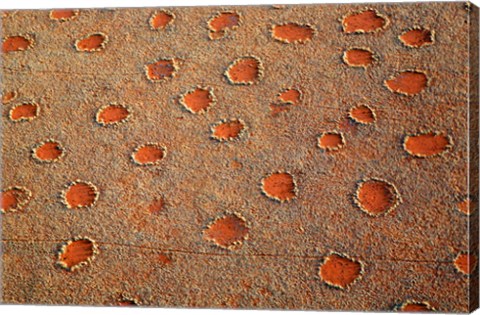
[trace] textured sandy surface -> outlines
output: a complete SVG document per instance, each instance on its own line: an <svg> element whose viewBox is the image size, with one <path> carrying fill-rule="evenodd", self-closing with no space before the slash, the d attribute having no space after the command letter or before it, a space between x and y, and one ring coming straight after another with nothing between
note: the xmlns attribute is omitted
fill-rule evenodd
<svg viewBox="0 0 480 315"><path fill-rule="evenodd" d="M433 309L450 312L465 312L477 306L477 240L478 147L468 145L478 140L477 103L478 74L471 62L478 54L476 9L463 3L167 8L81 10L72 17L47 11L3 11L2 95L3 157L2 273L3 303L126 305L351 310ZM372 15L371 32L354 32L361 12ZM401 37L407 41L414 37L413 47L408 47L399 36L414 28L422 31ZM210 21L221 12L229 13L223 20ZM349 25L342 25L342 18L353 16ZM107 124L116 118L123 120L117 125ZM470 212L465 202L470 195ZM469 118L473 131L469 139Z"/></svg>

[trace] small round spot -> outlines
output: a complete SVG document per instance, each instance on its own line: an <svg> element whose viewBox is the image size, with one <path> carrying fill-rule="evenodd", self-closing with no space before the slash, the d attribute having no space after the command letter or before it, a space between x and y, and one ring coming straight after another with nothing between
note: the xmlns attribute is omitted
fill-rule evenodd
<svg viewBox="0 0 480 315"><path fill-rule="evenodd" d="M460 252L457 256L454 261L454 265L456 269L456 270L465 275L471 275L475 268L476 268L478 260L476 256L473 254L468 253L464 252Z"/></svg>
<svg viewBox="0 0 480 315"><path fill-rule="evenodd" d="M40 109L39 105L35 103L31 102L32 103L24 103L13 106L10 111L9 114L10 119L15 122L30 121L34 119L39 115Z"/></svg>
<svg viewBox="0 0 480 315"><path fill-rule="evenodd" d="M52 139L50 139L37 144L32 150L32 156L35 160L39 162L50 163L58 161L64 154L64 150L59 142Z"/></svg>
<svg viewBox="0 0 480 315"><path fill-rule="evenodd" d="M79 238L75 238L63 244L61 248L58 253L57 260L57 264L62 268L68 271L74 271L91 263L95 257L98 253L98 249L96 243L92 240L88 238L80 237Z"/></svg>
<svg viewBox="0 0 480 315"><path fill-rule="evenodd" d="M277 172L269 175L262 179L261 184L261 188L263 193L268 197L275 200L282 202L289 201L296 198L297 189L295 181L292 175L288 173L284 172Z"/></svg>
<svg viewBox="0 0 480 315"><path fill-rule="evenodd" d="M297 105L301 102L302 93L299 89L293 88L289 88L282 90L278 95L278 100L283 104L288 104Z"/></svg>
<svg viewBox="0 0 480 315"><path fill-rule="evenodd" d="M360 278L363 272L363 268L362 263L342 254L333 253L327 256L326 256L322 264L319 269L319 275L324 282L329 285L336 288L342 289L346 289L350 286L356 281Z"/></svg>
<svg viewBox="0 0 480 315"><path fill-rule="evenodd" d="M373 52L367 49L359 48L351 48L353 49L346 50L343 55L343 60L348 66L353 67L361 67L366 68L372 64L375 60L375 57Z"/></svg>
<svg viewBox="0 0 480 315"><path fill-rule="evenodd" d="M139 146L135 148L134 152L132 154L132 158L135 164L142 165L158 165L163 159L166 155L166 148L160 144L154 143L148 143Z"/></svg>
<svg viewBox="0 0 480 315"><path fill-rule="evenodd" d="M18 97L18 93L15 91L4 91L2 94L2 104L7 104L14 100Z"/></svg>
<svg viewBox="0 0 480 315"><path fill-rule="evenodd" d="M211 127L212 134L212 138L213 138L219 141L230 141L234 140L239 139L245 134L246 128L245 124L242 120L233 118L235 119L223 120L218 122Z"/></svg>
<svg viewBox="0 0 480 315"><path fill-rule="evenodd" d="M73 19L77 16L78 16L79 12L78 10L66 9L59 9L55 10L51 10L49 15L51 20L56 20L62 22Z"/></svg>
<svg viewBox="0 0 480 315"><path fill-rule="evenodd" d="M102 33L93 33L85 36L77 40L76 39L75 46L76 50L82 52L97 52L103 50L108 42L108 36Z"/></svg>
<svg viewBox="0 0 480 315"><path fill-rule="evenodd" d="M178 65L174 59L160 59L160 60L150 63L145 66L145 72L148 79L152 82L158 82L173 78L178 70Z"/></svg>
<svg viewBox="0 0 480 315"><path fill-rule="evenodd" d="M434 43L434 33L428 29L418 28L415 28L408 30L399 36L400 41L407 47L418 48L425 46L430 45Z"/></svg>
<svg viewBox="0 0 480 315"><path fill-rule="evenodd" d="M409 300L399 305L394 308L395 311L408 312L428 312L435 311L435 309L427 302L419 302L411 300Z"/></svg>
<svg viewBox="0 0 480 315"><path fill-rule="evenodd" d="M210 31L209 35L210 39L219 39L224 37L231 32L235 30L239 27L240 23L240 14L232 11L226 12L220 12L215 15L209 20L207 24Z"/></svg>
<svg viewBox="0 0 480 315"><path fill-rule="evenodd" d="M162 254L158 254L157 259L162 265L167 266L165 265L170 265L173 261L171 257L169 255L161 253Z"/></svg>
<svg viewBox="0 0 480 315"><path fill-rule="evenodd" d="M352 13L344 17L342 23L343 29L345 33L369 33L376 32L385 28L388 24L388 20L377 12L377 10L369 9L364 11Z"/></svg>
<svg viewBox="0 0 480 315"><path fill-rule="evenodd" d="M358 184L354 199L356 205L363 211L372 216L377 216L384 215L396 208L401 201L399 193L394 185L386 181L378 179L369 179L362 181Z"/></svg>
<svg viewBox="0 0 480 315"><path fill-rule="evenodd" d="M421 158L429 157L444 153L452 146L452 142L449 136L433 132L426 133L406 136L404 140L403 146L406 151L411 155Z"/></svg>
<svg viewBox="0 0 480 315"><path fill-rule="evenodd" d="M248 237L249 227L248 229L246 221L241 215L233 213L234 214L226 214L213 220L203 231L203 235L205 240L213 242L217 246L226 249L237 249Z"/></svg>
<svg viewBox="0 0 480 315"><path fill-rule="evenodd" d="M9 187L1 191L1 212L3 213L14 212L22 210L27 205L30 200L32 196L31 191L26 188L18 186L12 186L14 187Z"/></svg>
<svg viewBox="0 0 480 315"><path fill-rule="evenodd" d="M175 18L174 14L170 12L165 10L155 12L150 18L149 21L150 26L152 30L163 30L168 26L173 23L173 22Z"/></svg>
<svg viewBox="0 0 480 315"><path fill-rule="evenodd" d="M287 24L275 25L272 28L272 35L275 40L285 43L302 43L300 44L306 43L311 40L315 33L315 29L311 25L305 24L289 23L285 23Z"/></svg>
<svg viewBox="0 0 480 315"><path fill-rule="evenodd" d="M163 198L156 198L149 204L148 208L148 212L151 214L159 214L164 210L165 202Z"/></svg>
<svg viewBox="0 0 480 315"><path fill-rule="evenodd" d="M345 146L345 140L343 134L339 132L331 131L333 132L325 132L321 134L318 138L318 147L326 151L336 151L340 149Z"/></svg>
<svg viewBox="0 0 480 315"><path fill-rule="evenodd" d="M99 109L96 114L96 120L100 125L105 126L114 126L126 122L129 118L132 112L130 108L126 106L118 104L108 104L110 105L105 105L100 108Z"/></svg>
<svg viewBox="0 0 480 315"><path fill-rule="evenodd" d="M180 99L180 103L190 112L196 114L202 114L208 111L210 107L214 105L216 101L216 98L213 92L213 89L209 88L200 87L196 87L182 95Z"/></svg>
<svg viewBox="0 0 480 315"><path fill-rule="evenodd" d="M428 84L428 80L426 74L422 72L418 71L411 70L407 70L399 73L398 75L390 79L385 81L385 84L390 91L400 94L411 96L418 94L426 88Z"/></svg>
<svg viewBox="0 0 480 315"><path fill-rule="evenodd" d="M67 184L66 188L62 193L62 202L70 209L76 209L80 208L91 207L95 204L99 197L99 193L96 187L92 183L83 181L76 180L68 185Z"/></svg>
<svg viewBox="0 0 480 315"><path fill-rule="evenodd" d="M232 62L226 70L225 75L231 84L242 85L250 85L258 82L262 78L263 74L263 67L261 62L258 58L254 57L241 57Z"/></svg>
<svg viewBox="0 0 480 315"><path fill-rule="evenodd" d="M350 108L348 115L350 119L360 124L371 124L375 122L376 118L375 112L369 106L365 105L361 105Z"/></svg>
<svg viewBox="0 0 480 315"><path fill-rule="evenodd" d="M21 51L25 51L33 47L34 42L32 38L30 36L26 35L17 35L13 36L9 36L4 38L3 41L2 50L4 53L8 53Z"/></svg>
<svg viewBox="0 0 480 315"><path fill-rule="evenodd" d="M472 205L472 200L468 197L466 198L460 202L457 203L457 210L466 215L471 215Z"/></svg>

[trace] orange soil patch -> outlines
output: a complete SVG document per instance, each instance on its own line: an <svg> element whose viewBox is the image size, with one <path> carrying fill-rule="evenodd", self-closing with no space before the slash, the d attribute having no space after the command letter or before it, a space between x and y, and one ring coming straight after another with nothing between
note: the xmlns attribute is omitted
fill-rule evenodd
<svg viewBox="0 0 480 315"><path fill-rule="evenodd" d="M288 104L298 105L300 101L302 94L300 90L292 88L288 89L286 89L279 93L278 98L281 103Z"/></svg>
<svg viewBox="0 0 480 315"><path fill-rule="evenodd" d="M67 206L67 207L72 209L93 206L96 201L98 197L98 193L96 187L91 184L92 183L82 182L77 181L69 185L64 194L64 202Z"/></svg>
<svg viewBox="0 0 480 315"><path fill-rule="evenodd" d="M60 9L58 10L54 10L50 11L50 18L56 20L65 21L73 18L78 15L78 11L77 10L65 9Z"/></svg>
<svg viewBox="0 0 480 315"><path fill-rule="evenodd" d="M399 38L406 46L418 48L427 45L433 44L434 41L433 34L430 30L426 29L419 29L415 28L407 31L400 35Z"/></svg>
<svg viewBox="0 0 480 315"><path fill-rule="evenodd" d="M18 95L16 91L7 91L9 92L4 92L2 95L2 104L6 104L12 101L17 98Z"/></svg>
<svg viewBox="0 0 480 315"><path fill-rule="evenodd" d="M75 46L78 51L87 52L94 52L99 51L104 49L106 44L108 40L107 36L101 33L93 33L95 34L90 34L80 39L75 42Z"/></svg>
<svg viewBox="0 0 480 315"><path fill-rule="evenodd" d="M295 23L289 23L285 24L279 25L274 25L272 29L272 34L273 38L282 42L289 43L305 43L311 40L315 33L315 31L312 26L308 25L303 25Z"/></svg>
<svg viewBox="0 0 480 315"><path fill-rule="evenodd" d="M208 26L210 30L210 39L218 39L224 37L227 33L227 32L235 30L240 24L240 15L235 12L220 12L208 21Z"/></svg>
<svg viewBox="0 0 480 315"><path fill-rule="evenodd" d="M437 155L442 153L446 151L451 145L449 137L431 132L411 136L407 136L404 141L404 149L410 154L417 157L427 157Z"/></svg>
<svg viewBox="0 0 480 315"><path fill-rule="evenodd" d="M242 84L246 85L255 83L261 78L262 74L262 64L257 58L253 57L243 57L235 60L227 69L225 73L230 83L235 84Z"/></svg>
<svg viewBox="0 0 480 315"><path fill-rule="evenodd" d="M164 147L160 145L156 144L145 144L137 147L132 155L134 162L141 165L155 165L159 163L166 155L166 151Z"/></svg>
<svg viewBox="0 0 480 315"><path fill-rule="evenodd" d="M40 161L45 162L51 162L55 161L60 158L63 154L63 150L61 146L58 142L51 140L44 142L39 145L33 149L33 154L34 158Z"/></svg>
<svg viewBox="0 0 480 315"><path fill-rule="evenodd" d="M230 120L222 121L214 126L212 128L212 137L218 140L223 141L233 140L240 137L240 136L246 128L244 123L237 119L232 119Z"/></svg>
<svg viewBox="0 0 480 315"><path fill-rule="evenodd" d="M343 28L346 33L365 33L374 32L379 30L383 28L387 25L387 19L380 15L374 10L369 9L361 12L351 14L343 18Z"/></svg>
<svg viewBox="0 0 480 315"><path fill-rule="evenodd" d="M282 202L291 200L296 197L296 188L293 176L288 173L274 173L262 179L262 190L266 196L271 198Z"/></svg>
<svg viewBox="0 0 480 315"><path fill-rule="evenodd" d="M173 59L163 59L157 61L153 63L147 64L145 68L146 70L146 74L148 79L153 82L158 81L162 81L174 77L177 70L177 67Z"/></svg>
<svg viewBox="0 0 480 315"><path fill-rule="evenodd" d="M24 51L28 49L33 45L33 41L29 38L25 36L19 35L15 35L17 36L11 36L7 37L3 40L2 51L5 53L7 53L19 51Z"/></svg>
<svg viewBox="0 0 480 315"><path fill-rule="evenodd" d="M327 151L334 151L339 149L345 145L345 141L342 134L341 133L333 132L326 132L321 135L318 139L318 146L322 149L326 150Z"/></svg>
<svg viewBox="0 0 480 315"><path fill-rule="evenodd" d="M97 122L103 125L113 125L121 123L127 120L130 114L130 112L128 108L122 105L107 105L107 106L100 108L98 112L96 118Z"/></svg>
<svg viewBox="0 0 480 315"><path fill-rule="evenodd" d="M352 107L349 112L349 117L356 122L362 124L370 124L374 122L375 122L376 117L374 111L369 107L365 105L358 105L360 106Z"/></svg>
<svg viewBox="0 0 480 315"><path fill-rule="evenodd" d="M151 28L155 30L160 29L165 29L168 25L172 23L174 19L174 15L172 13L165 11L158 11L160 12L155 12L150 19L150 24Z"/></svg>
<svg viewBox="0 0 480 315"><path fill-rule="evenodd" d="M454 264L457 270L462 273L468 275L470 275L475 268L477 264L477 258L475 255L466 253L460 253L456 258L454 262Z"/></svg>
<svg viewBox="0 0 480 315"><path fill-rule="evenodd" d="M357 204L362 210L371 215L376 216L387 213L395 208L400 201L398 193L393 185L384 181L375 179L371 179L366 181L361 182L358 186L355 198Z"/></svg>
<svg viewBox="0 0 480 315"><path fill-rule="evenodd" d="M350 49L344 52L343 58L345 63L350 66L355 67L366 67L372 64L375 59L374 54L370 51L366 49L365 49L353 48L355 49Z"/></svg>
<svg viewBox="0 0 480 315"><path fill-rule="evenodd" d="M7 213L22 210L24 206L28 203L31 197L31 192L25 188L21 187L12 187L8 188L1 192L1 212Z"/></svg>
<svg viewBox="0 0 480 315"><path fill-rule="evenodd" d="M14 121L27 121L36 118L39 112L39 107L37 104L31 103L26 103L18 105L17 105L13 107L10 111L10 118Z"/></svg>
<svg viewBox="0 0 480 315"><path fill-rule="evenodd" d="M396 310L404 312L427 312L434 311L434 310L428 303L424 302L421 302L409 301L404 303L399 307Z"/></svg>
<svg viewBox="0 0 480 315"><path fill-rule="evenodd" d="M211 106L215 103L215 97L213 93L210 89L198 87L188 92L182 96L181 101L185 108L191 112L197 114L206 112L209 108Z"/></svg>
<svg viewBox="0 0 480 315"><path fill-rule="evenodd" d="M96 246L92 240L86 239L79 239L71 241L64 245L59 253L58 258L58 264L63 268L69 271L72 271L89 263L93 258L96 253Z"/></svg>
<svg viewBox="0 0 480 315"><path fill-rule="evenodd" d="M164 200L162 198L158 198L153 200L148 207L148 209L149 213L154 214L158 214L162 212L165 204Z"/></svg>
<svg viewBox="0 0 480 315"><path fill-rule="evenodd" d="M391 79L384 81L389 90L397 93L411 96L419 93L427 87L428 80L426 75L424 73L416 71L405 71L400 73L395 77Z"/></svg>
<svg viewBox="0 0 480 315"><path fill-rule="evenodd" d="M134 307L138 306L138 302L132 299L121 299L117 304L118 306L125 307Z"/></svg>
<svg viewBox="0 0 480 315"><path fill-rule="evenodd" d="M319 274L322 280L326 282L327 284L341 289L345 289L356 281L361 275L363 271L361 263L347 257L337 254L331 254L326 257L323 263L320 268Z"/></svg>
<svg viewBox="0 0 480 315"><path fill-rule="evenodd" d="M247 238L249 230L244 219L238 215L234 214L228 214L214 220L203 232L205 240L211 241L221 248L230 249L240 244Z"/></svg>
<svg viewBox="0 0 480 315"><path fill-rule="evenodd" d="M157 257L158 261L163 265L168 265L172 263L172 259L167 255L165 254L159 254Z"/></svg>
<svg viewBox="0 0 480 315"><path fill-rule="evenodd" d="M467 215L470 215L471 213L471 206L472 200L471 202L470 198L467 198L462 201L458 203L457 204L457 209L461 212Z"/></svg>

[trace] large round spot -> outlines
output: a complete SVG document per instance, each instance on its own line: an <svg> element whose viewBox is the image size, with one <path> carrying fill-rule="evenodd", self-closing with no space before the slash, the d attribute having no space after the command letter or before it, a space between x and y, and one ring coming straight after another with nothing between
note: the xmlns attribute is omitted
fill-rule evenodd
<svg viewBox="0 0 480 315"><path fill-rule="evenodd" d="M273 38L279 41L286 43L305 43L311 40L315 33L315 29L311 26L307 24L287 23L286 24L276 25L272 26L272 34Z"/></svg>
<svg viewBox="0 0 480 315"><path fill-rule="evenodd" d="M173 22L175 17L173 13L169 12L170 11L160 10L162 11L155 12L151 17L149 21L150 26L152 30L162 30L164 29Z"/></svg>
<svg viewBox="0 0 480 315"><path fill-rule="evenodd" d="M355 196L355 202L360 209L372 216L377 216L386 214L394 209L401 201L400 197L394 185L385 181L377 179L369 179L359 183L357 189Z"/></svg>
<svg viewBox="0 0 480 315"><path fill-rule="evenodd" d="M77 180L68 185L66 189L63 193L63 201L66 206L71 209L74 209L93 206L97 200L99 195L97 188L93 184L89 182L85 182Z"/></svg>
<svg viewBox="0 0 480 315"><path fill-rule="evenodd" d="M32 151L32 155L34 159L40 162L44 162L49 163L54 162L58 160L62 157L64 153L64 149L58 141L52 140L47 140L40 143L35 146Z"/></svg>
<svg viewBox="0 0 480 315"><path fill-rule="evenodd" d="M201 114L206 112L216 101L215 95L213 94L213 90L209 88L197 87L187 92L180 97L180 102L186 109L192 113L197 114Z"/></svg>
<svg viewBox="0 0 480 315"><path fill-rule="evenodd" d="M145 70L147 78L152 82L158 82L173 78L178 70L178 67L174 59L160 59L160 60L150 63L145 66Z"/></svg>
<svg viewBox="0 0 480 315"><path fill-rule="evenodd" d="M75 41L75 47L78 51L85 52L95 52L103 50L108 42L108 36L102 33L93 33L85 36Z"/></svg>
<svg viewBox="0 0 480 315"><path fill-rule="evenodd" d="M454 265L457 270L458 271L463 274L468 275L472 274L473 270L476 268L477 262L477 257L473 254L468 253L464 252L460 252L457 256L454 261Z"/></svg>
<svg viewBox="0 0 480 315"><path fill-rule="evenodd" d="M417 28L413 28L403 33L399 38L404 45L408 47L418 48L424 46L433 44L434 40L434 36L432 32L427 29Z"/></svg>
<svg viewBox="0 0 480 315"><path fill-rule="evenodd" d="M319 274L322 280L329 285L341 289L345 289L354 283L358 279L359 279L363 271L363 268L361 263L343 255L334 253L329 255L325 258L323 263L320 267Z"/></svg>
<svg viewBox="0 0 480 315"><path fill-rule="evenodd" d="M324 132L319 136L318 141L318 146L322 149L326 151L335 151L345 146L345 140L343 134L338 132Z"/></svg>
<svg viewBox="0 0 480 315"><path fill-rule="evenodd" d="M141 145L135 148L134 152L132 154L132 158L134 162L139 165L155 165L159 164L166 154L166 148L160 144L154 143L146 143L148 144Z"/></svg>
<svg viewBox="0 0 480 315"><path fill-rule="evenodd" d="M77 16L79 12L78 10L66 9L59 9L55 10L51 10L49 15L51 19L60 21L61 22L66 21L72 19Z"/></svg>
<svg viewBox="0 0 480 315"><path fill-rule="evenodd" d="M214 16L208 21L208 27L210 31L209 35L210 39L219 39L224 37L230 32L238 28L240 24L240 15L236 12L231 11L227 12L222 12L218 13Z"/></svg>
<svg viewBox="0 0 480 315"><path fill-rule="evenodd" d="M243 121L236 119L230 119L228 120L223 120L213 125L211 129L212 131L212 138L213 138L219 141L229 141L233 140L238 139L245 133L246 127Z"/></svg>
<svg viewBox="0 0 480 315"><path fill-rule="evenodd" d="M288 89L283 89L278 95L278 101L283 104L288 104L297 105L301 102L302 93L299 89L293 88L286 88Z"/></svg>
<svg viewBox="0 0 480 315"><path fill-rule="evenodd" d="M253 84L259 81L263 74L263 67L261 62L258 58L254 57L241 57L232 62L227 69L225 73L227 78L231 84L244 85L248 85Z"/></svg>
<svg viewBox="0 0 480 315"><path fill-rule="evenodd" d="M346 50L343 55L343 59L346 64L351 67L361 67L365 68L369 66L374 62L375 58L373 52L367 49L357 48L351 48L353 49Z"/></svg>
<svg viewBox="0 0 480 315"><path fill-rule="evenodd" d="M404 144L404 149L410 154L414 156L423 158L433 156L440 154L444 152L451 147L451 141L449 137L445 135L429 132L431 133L418 134L405 137Z"/></svg>
<svg viewBox="0 0 480 315"><path fill-rule="evenodd" d="M117 125L127 121L131 113L130 109L126 106L117 104L112 104L101 107L97 112L96 117L96 121L100 124L104 126Z"/></svg>
<svg viewBox="0 0 480 315"><path fill-rule="evenodd" d="M427 302L419 302L411 300L410 300L403 303L395 308L396 311L407 312L428 312L435 311L435 309Z"/></svg>
<svg viewBox="0 0 480 315"><path fill-rule="evenodd" d="M261 184L263 193L270 198L274 199L281 202L292 200L296 197L296 185L293 177L291 174L283 172L278 172L270 175L262 179Z"/></svg>
<svg viewBox="0 0 480 315"><path fill-rule="evenodd" d="M387 23L387 19L379 14L376 10L370 9L367 10L350 14L343 18L343 22L342 23L344 32L349 33L366 33L375 32L380 30L386 27Z"/></svg>
<svg viewBox="0 0 480 315"><path fill-rule="evenodd" d="M16 122L29 121L35 119L39 114L40 108L38 104L34 103L21 103L23 104L16 105L10 110L9 115L9 116L11 120Z"/></svg>
<svg viewBox="0 0 480 315"><path fill-rule="evenodd" d="M349 117L356 122L360 124L370 124L374 123L376 118L375 113L369 106L363 105L357 105L359 106L352 107L349 111Z"/></svg>
<svg viewBox="0 0 480 315"><path fill-rule="evenodd" d="M11 36L4 38L2 48L3 53L8 53L27 50L33 46L33 39L26 35L17 35L15 36Z"/></svg>
<svg viewBox="0 0 480 315"><path fill-rule="evenodd" d="M30 200L32 195L30 190L23 187L15 186L7 188L1 192L1 212L4 213L19 211L23 209L27 205Z"/></svg>
<svg viewBox="0 0 480 315"><path fill-rule="evenodd" d="M214 242L214 244L222 248L229 249L233 249L242 244L243 241L247 239L249 229L244 218L237 214L227 214L218 218L217 218L203 231L204 239L210 241Z"/></svg>
<svg viewBox="0 0 480 315"><path fill-rule="evenodd" d="M427 76L422 72L410 70L407 70L390 79L385 81L385 83L388 89L393 92L409 96L415 95L419 93L427 87L428 81Z"/></svg>
<svg viewBox="0 0 480 315"><path fill-rule="evenodd" d="M97 246L93 240L86 238L77 238L72 240L71 240L62 246L58 254L57 264L68 271L73 271L86 265L90 263L98 252Z"/></svg>

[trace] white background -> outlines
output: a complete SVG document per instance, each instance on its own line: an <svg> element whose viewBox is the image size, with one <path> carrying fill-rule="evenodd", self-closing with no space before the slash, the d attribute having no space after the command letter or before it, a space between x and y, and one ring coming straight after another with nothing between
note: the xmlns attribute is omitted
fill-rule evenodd
<svg viewBox="0 0 480 315"><path fill-rule="evenodd" d="M53 0L0 0L0 9L38 9L61 8L123 7L143 7L176 6L219 5L247 5L270 4L331 3L345 3L386 2L388 1L370 0L350 0L346 1L332 0L230 0L201 0L197 1L187 0L173 0L169 1L149 0L79 0L72 2ZM208 314L217 315L262 315L285 314L291 315L324 314L335 314L339 312L312 312L290 311L279 313L281 311L249 310L222 310L200 309L185 309L133 308L107 307L37 306L22 306L2 305L0 308L0 315L46 314L51 315L95 315L108 313L115 315L144 315L157 314L180 315L204 315ZM356 313L350 312L342 312L338 314L352 315ZM480 5L480 0L472 0L473 4ZM387 2L408 2L400 0L391 0ZM379 314L390 314L388 313L376 313ZM444 0L435 0L438 2ZM480 313L478 310L476 314Z"/></svg>

